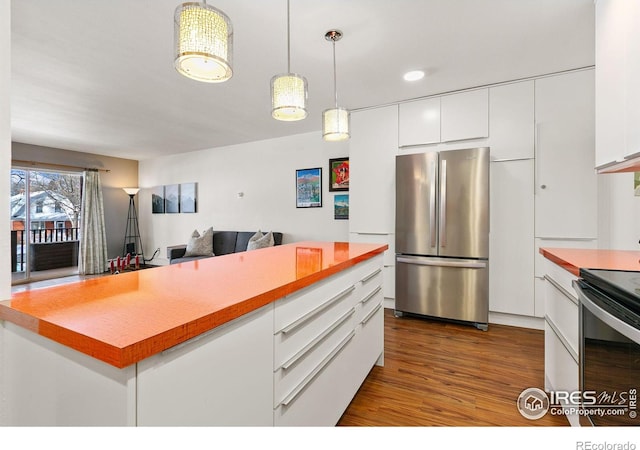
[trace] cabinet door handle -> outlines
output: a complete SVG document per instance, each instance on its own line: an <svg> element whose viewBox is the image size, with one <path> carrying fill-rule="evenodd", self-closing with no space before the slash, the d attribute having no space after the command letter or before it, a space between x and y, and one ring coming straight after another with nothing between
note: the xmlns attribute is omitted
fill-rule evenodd
<svg viewBox="0 0 640 450"><path fill-rule="evenodd" d="M363 284L364 283L368 281L372 278L379 274L382 270L383 269L379 268L367 276L366 276L360 280Z"/></svg>
<svg viewBox="0 0 640 450"><path fill-rule="evenodd" d="M287 326L277 332L277 333L281 332L285 334L292 332L304 323L311 319L326 309L334 303L341 299L347 295L355 289L355 285L351 285L351 286L345 289L316 308L299 318Z"/></svg>
<svg viewBox="0 0 640 450"><path fill-rule="evenodd" d="M382 303L381 303L364 318L360 323L362 325L364 325L369 322L369 321L382 307Z"/></svg>
<svg viewBox="0 0 640 450"><path fill-rule="evenodd" d="M577 352L572 347L564 336L560 331L556 324L545 314L545 320L553 332L558 338L563 346L568 352L574 361L579 365L579 358Z"/></svg>
<svg viewBox="0 0 640 450"><path fill-rule="evenodd" d="M280 403L281 406L287 406L292 403L310 382L317 377L322 370L338 355L355 335L355 331L352 330L348 336L334 348L316 368L295 388L291 391L289 395L283 399Z"/></svg>
<svg viewBox="0 0 640 450"><path fill-rule="evenodd" d="M370 293L359 302L364 305L366 303L372 299L382 288L382 286L378 286Z"/></svg>
<svg viewBox="0 0 640 450"><path fill-rule="evenodd" d="M343 324L347 319L353 315L355 311L355 307L354 307L346 313L310 342L303 348L281 366L278 370L280 369L287 370L295 364L309 352L313 348L328 336L335 330Z"/></svg>
<svg viewBox="0 0 640 450"><path fill-rule="evenodd" d="M446 227L447 223L446 211L447 207L447 163L446 159L441 161L440 188L440 247L446 247L447 243Z"/></svg>

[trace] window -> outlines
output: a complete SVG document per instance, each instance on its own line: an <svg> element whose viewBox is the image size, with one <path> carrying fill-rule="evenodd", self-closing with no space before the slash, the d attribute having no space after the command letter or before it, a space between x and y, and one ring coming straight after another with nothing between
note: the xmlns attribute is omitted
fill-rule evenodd
<svg viewBox="0 0 640 450"><path fill-rule="evenodd" d="M41 200L37 200L35 206L35 213L43 213L43 206L44 202Z"/></svg>

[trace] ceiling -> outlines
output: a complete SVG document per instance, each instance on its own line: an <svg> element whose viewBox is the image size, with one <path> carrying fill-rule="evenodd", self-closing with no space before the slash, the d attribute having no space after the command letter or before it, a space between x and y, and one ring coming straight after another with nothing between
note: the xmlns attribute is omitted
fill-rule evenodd
<svg viewBox="0 0 640 450"><path fill-rule="evenodd" d="M139 160L165 155L315 131L320 135L322 110L333 107L332 45L323 38L326 31L337 27L345 37L336 44L338 105L352 110L456 90L594 65L594 6L592 0L291 0L291 70L309 79L309 116L301 122L279 122L270 117L270 78L287 70L286 0L208 0L209 4L227 13L234 26L233 77L225 83L209 84L186 79L173 68L173 15L179 0L12 0L12 67L11 108L13 141ZM420 68L428 74L423 80L411 83L402 80L403 72Z"/></svg>

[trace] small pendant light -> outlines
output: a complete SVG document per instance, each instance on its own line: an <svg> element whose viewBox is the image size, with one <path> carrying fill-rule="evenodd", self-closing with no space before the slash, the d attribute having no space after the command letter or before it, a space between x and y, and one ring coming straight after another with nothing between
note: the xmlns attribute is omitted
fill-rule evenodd
<svg viewBox="0 0 640 450"><path fill-rule="evenodd" d="M183 3L176 8L174 16L175 50L175 59L174 64L177 71L183 75L198 81L213 83L227 81L232 75L232 61L233 39L232 25L230 19L221 11L203 2L202 3L194 2Z"/></svg>
<svg viewBox="0 0 640 450"><path fill-rule="evenodd" d="M335 108L323 111L323 139L326 141L339 141L349 139L350 135L349 130L350 114L347 109L338 107L337 87L336 76L335 47L335 42L342 38L342 32L338 30L330 30L325 35L325 39L332 42L333 46L333 64L334 86L334 92Z"/></svg>
<svg viewBox="0 0 640 450"><path fill-rule="evenodd" d="M308 95L307 80L302 76L291 72L290 67L290 2L287 0L287 57L288 65L286 74L275 75L271 80L272 117L277 120L286 121L294 121L301 120L307 117L307 99Z"/></svg>

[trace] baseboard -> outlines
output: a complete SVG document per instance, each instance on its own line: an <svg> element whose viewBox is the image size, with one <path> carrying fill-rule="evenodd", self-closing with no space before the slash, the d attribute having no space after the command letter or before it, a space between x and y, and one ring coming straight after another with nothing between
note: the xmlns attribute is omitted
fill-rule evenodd
<svg viewBox="0 0 640 450"><path fill-rule="evenodd" d="M541 330L544 330L544 319L542 318L501 313L497 312L489 312L489 324L496 324Z"/></svg>
<svg viewBox="0 0 640 450"><path fill-rule="evenodd" d="M393 298L384 297L383 304L384 308L394 310L395 308L395 299Z"/></svg>

